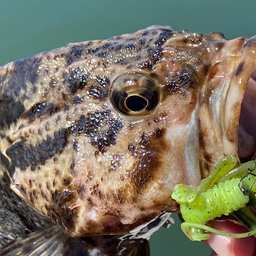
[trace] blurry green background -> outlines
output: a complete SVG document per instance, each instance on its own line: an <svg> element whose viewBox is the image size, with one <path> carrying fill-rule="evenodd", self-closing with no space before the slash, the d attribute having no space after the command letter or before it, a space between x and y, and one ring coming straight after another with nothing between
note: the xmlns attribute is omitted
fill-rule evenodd
<svg viewBox="0 0 256 256"><path fill-rule="evenodd" d="M107 38L116 35L133 32L151 25L160 24L169 25L178 30L187 29L191 32L197 32L208 33L214 31L222 31L228 39L241 36L250 37L256 34L256 1L224 0L196 0L192 1L178 0L131 0L127 1L119 0L69 0L25 0L21 1L15 0L1 0L0 5L0 66L13 60L33 55L42 51L48 50L63 46L68 43L96 39ZM180 231L179 221L176 221L176 225L172 225L169 229L162 229L151 237L151 250L153 256L164 255L175 255L179 256L192 255L202 256L211 254L211 250L199 242L190 242Z"/></svg>

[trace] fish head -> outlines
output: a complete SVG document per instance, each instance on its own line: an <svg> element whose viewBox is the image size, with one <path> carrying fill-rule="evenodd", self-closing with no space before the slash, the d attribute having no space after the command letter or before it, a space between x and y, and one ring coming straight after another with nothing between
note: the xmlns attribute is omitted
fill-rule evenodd
<svg viewBox="0 0 256 256"><path fill-rule="evenodd" d="M2 98L6 99L1 111L5 110L6 116L0 123L2 128L1 155L1 162L10 177L12 190L36 210L58 225L70 236L77 237L110 234L125 234L134 228L155 218L161 213L178 211L179 207L171 198L174 186L179 183L198 186L202 178L208 175L219 160L228 153L237 156L237 147L240 107L246 84L252 71L255 40L248 41L244 38L228 41L219 33L212 33L208 35L176 31L170 27L154 26L136 33L103 40L72 44L62 48L8 64L0 70Z"/></svg>

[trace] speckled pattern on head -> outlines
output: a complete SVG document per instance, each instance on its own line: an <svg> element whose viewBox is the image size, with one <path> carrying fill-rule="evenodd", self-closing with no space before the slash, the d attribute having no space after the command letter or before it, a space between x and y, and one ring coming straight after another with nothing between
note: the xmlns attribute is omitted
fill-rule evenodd
<svg viewBox="0 0 256 256"><path fill-rule="evenodd" d="M164 211L176 211L178 206L171 198L174 186L179 183L197 186L202 178L206 176L223 156L230 153L237 156L237 137L239 110L225 115L220 110L241 103L242 96L229 97L231 82L224 83L223 73L230 78L236 73L245 80L234 88L243 91L248 80L246 75L251 69L246 61L255 47L255 39L245 45L247 39L239 39L228 41L219 33L212 33L208 35L175 31L171 27L155 26L134 33L102 40L70 44L62 48L10 63L0 69L0 147L2 168L10 177L12 189L19 197L59 226L70 236L76 237L109 234L124 234L133 228L154 218ZM216 98L218 109L214 103L215 99L219 93L223 93L223 99ZM229 56L230 48L237 51L236 56Z"/></svg>

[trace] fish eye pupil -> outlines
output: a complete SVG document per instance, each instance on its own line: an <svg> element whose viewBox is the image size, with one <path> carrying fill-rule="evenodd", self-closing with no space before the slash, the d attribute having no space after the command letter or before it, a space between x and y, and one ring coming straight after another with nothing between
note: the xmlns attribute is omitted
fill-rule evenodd
<svg viewBox="0 0 256 256"><path fill-rule="evenodd" d="M135 112L138 112L146 108L146 107L148 103L146 99L140 96L136 95L132 95L128 97L127 97L125 101L125 104L128 109Z"/></svg>

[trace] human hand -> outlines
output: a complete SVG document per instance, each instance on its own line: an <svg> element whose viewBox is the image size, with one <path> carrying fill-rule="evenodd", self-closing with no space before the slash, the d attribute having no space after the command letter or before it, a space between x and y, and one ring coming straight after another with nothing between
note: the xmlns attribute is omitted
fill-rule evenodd
<svg viewBox="0 0 256 256"><path fill-rule="evenodd" d="M239 238L226 237L215 234L211 234L211 238L205 241L203 241L206 245L210 246L213 250L212 256L256 256L256 238L253 236L245 238L237 239ZM240 225L234 223L230 221L210 221L211 226L218 230L223 231L229 233L240 233L249 232L246 228Z"/></svg>

